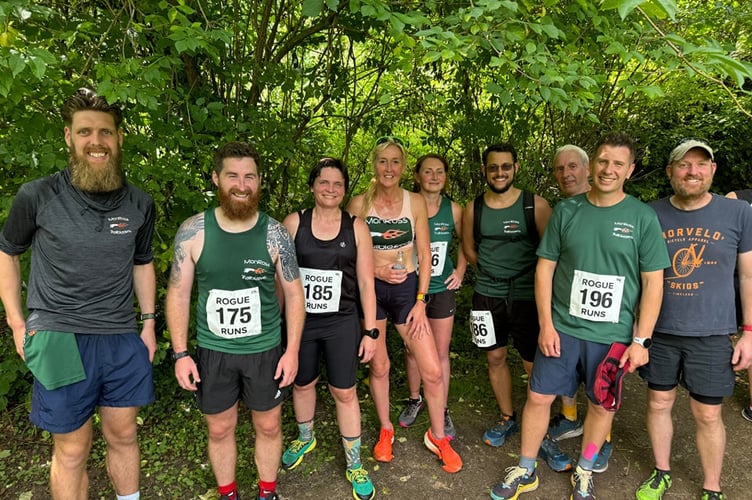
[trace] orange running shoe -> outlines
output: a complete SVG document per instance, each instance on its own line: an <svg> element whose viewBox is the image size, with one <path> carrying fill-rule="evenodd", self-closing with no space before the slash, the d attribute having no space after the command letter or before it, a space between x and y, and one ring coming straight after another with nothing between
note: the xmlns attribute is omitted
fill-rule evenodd
<svg viewBox="0 0 752 500"><path fill-rule="evenodd" d="M373 450L373 458L379 462L390 462L393 458L392 445L394 441L394 430L382 428L380 431L379 439Z"/></svg>
<svg viewBox="0 0 752 500"><path fill-rule="evenodd" d="M425 432L424 441L425 446L432 452L438 456L442 462L442 469L449 473L455 473L461 470L462 466L462 459L451 446L450 441L445 437L438 441L432 434L430 428Z"/></svg>

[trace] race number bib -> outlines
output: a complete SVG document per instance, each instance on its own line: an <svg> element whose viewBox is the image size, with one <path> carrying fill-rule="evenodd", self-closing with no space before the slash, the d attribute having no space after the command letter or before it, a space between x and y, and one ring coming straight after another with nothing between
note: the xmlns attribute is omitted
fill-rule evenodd
<svg viewBox="0 0 752 500"><path fill-rule="evenodd" d="M591 321L618 323L625 278L623 276L594 274L579 270L575 270L570 295L570 306L569 313L574 316Z"/></svg>
<svg viewBox="0 0 752 500"><path fill-rule="evenodd" d="M430 244L431 252L431 260L432 270L431 275L432 277L441 276L444 269L447 252L448 242L444 241L440 242L434 242Z"/></svg>
<svg viewBox="0 0 752 500"><path fill-rule="evenodd" d="M338 312L340 307L342 272L337 270L321 270L301 267L300 271L305 297L306 312L314 314L333 313Z"/></svg>
<svg viewBox="0 0 752 500"><path fill-rule="evenodd" d="M490 347L496 344L496 336L491 311L486 310L481 311L472 310L470 313L470 319L472 336L472 340L475 345L479 347Z"/></svg>
<svg viewBox="0 0 752 500"><path fill-rule="evenodd" d="M238 290L222 290L214 289L210 290L206 304L206 311L208 329L217 336L230 339L258 335L262 333L261 322L261 310L260 297L258 287Z"/></svg>

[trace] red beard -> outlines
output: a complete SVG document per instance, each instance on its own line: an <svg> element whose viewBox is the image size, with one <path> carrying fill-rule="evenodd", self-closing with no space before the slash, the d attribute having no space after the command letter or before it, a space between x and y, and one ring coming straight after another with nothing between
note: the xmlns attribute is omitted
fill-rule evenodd
<svg viewBox="0 0 752 500"><path fill-rule="evenodd" d="M219 199L219 203L226 217L231 220L246 220L250 219L257 213L260 196L258 192L253 192L247 191L249 195L245 200L240 200L232 198L232 193L244 193L236 190L227 191L219 187L218 191Z"/></svg>

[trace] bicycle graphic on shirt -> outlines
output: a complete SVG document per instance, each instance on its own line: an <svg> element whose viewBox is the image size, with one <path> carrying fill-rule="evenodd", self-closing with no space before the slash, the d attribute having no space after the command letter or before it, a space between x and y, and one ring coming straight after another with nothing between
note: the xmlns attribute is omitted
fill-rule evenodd
<svg viewBox="0 0 752 500"><path fill-rule="evenodd" d="M706 245L703 245L698 254L695 250L697 243L693 243L687 248L683 248L677 251L674 256L672 262L672 267L676 278L682 278L688 276L697 268L701 266L703 261L702 256L704 252Z"/></svg>

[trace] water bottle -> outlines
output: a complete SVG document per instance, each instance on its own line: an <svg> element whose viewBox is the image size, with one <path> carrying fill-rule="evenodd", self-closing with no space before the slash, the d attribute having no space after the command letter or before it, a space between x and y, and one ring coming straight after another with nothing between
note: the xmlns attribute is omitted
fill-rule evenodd
<svg viewBox="0 0 752 500"><path fill-rule="evenodd" d="M391 267L395 270L401 270L406 269L404 261L404 253L401 249L397 254L397 260L395 264Z"/></svg>

